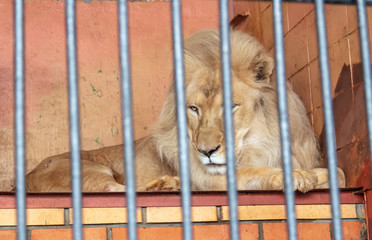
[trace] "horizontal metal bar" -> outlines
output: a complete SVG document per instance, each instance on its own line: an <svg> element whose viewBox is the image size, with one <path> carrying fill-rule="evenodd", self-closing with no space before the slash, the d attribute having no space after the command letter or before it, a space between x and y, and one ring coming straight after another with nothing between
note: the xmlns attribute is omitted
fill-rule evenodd
<svg viewBox="0 0 372 240"><path fill-rule="evenodd" d="M183 240L192 240L191 207L191 188L188 141L187 130L186 104L185 87L184 72L182 32L181 8L181 4L180 0L173 0L171 5L172 11L172 22L173 44L174 72L176 96L177 114L178 137L179 153L179 164L181 184L182 202L183 228Z"/></svg>
<svg viewBox="0 0 372 240"><path fill-rule="evenodd" d="M357 4L357 0L325 0L324 3L329 4L340 4L351 5L355 5ZM283 0L283 2L288 2L305 3L315 3L315 0ZM241 1L259 1L266 2L270 2L273 0L237 0L238 2ZM372 0L366 0L366 5L371 6L372 6Z"/></svg>
<svg viewBox="0 0 372 240"><path fill-rule="evenodd" d="M132 103L131 88L130 55L128 23L128 8L126 0L120 0L118 3L119 27L120 33L119 37L120 43L120 56L121 78L122 106L123 129L124 139L125 170L126 182L127 211L128 219L128 239L133 240L137 239L136 195L135 173L133 128L132 117Z"/></svg>
<svg viewBox="0 0 372 240"><path fill-rule="evenodd" d="M15 152L16 180L17 224L17 238L20 240L26 240L27 235L26 224L26 203L25 180L25 106L24 99L25 101L24 90L24 17L23 0L14 0L14 18L15 28L14 32L15 46L14 52L15 56L15 67L14 71L15 85Z"/></svg>

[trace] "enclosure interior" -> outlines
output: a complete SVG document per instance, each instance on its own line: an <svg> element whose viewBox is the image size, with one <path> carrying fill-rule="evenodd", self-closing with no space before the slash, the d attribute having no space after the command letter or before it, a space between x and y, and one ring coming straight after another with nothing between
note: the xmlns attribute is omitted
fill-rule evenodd
<svg viewBox="0 0 372 240"><path fill-rule="evenodd" d="M49 156L69 151L69 133L67 92L65 6L63 0L50 1L30 0L25 2L26 139L27 171L31 171L40 161ZM81 0L76 2L77 12L77 32L81 134L82 149L89 150L123 143L121 123L117 1ZM367 137L363 82L359 43L359 33L356 6L325 5L329 58L336 136L338 164L345 172L348 186L369 188L369 156ZM136 140L151 133L153 124L159 115L173 72L170 1L132 1L128 3L131 59L134 132ZM319 139L322 151L325 157L324 125L314 4L284 2L282 6L283 14L286 76L305 105L309 118ZM14 185L14 52L13 1L0 1L2 30L0 38L0 192L10 191ZM281 239L286 233L283 197L273 197L264 194L262 198L270 202L261 202L258 197L245 198L239 209L241 236L248 238ZM70 198L62 196L43 198L29 198L27 223L34 226L31 230L31 239L71 238L71 213ZM120 239L126 231L125 227L126 217L122 214L123 200L115 195L83 198L83 222L87 227L84 231L88 239ZM140 238L163 236L170 238L181 235L181 212L172 195L168 195L166 206L157 209L156 204L161 204L161 195L153 195L138 199L138 216ZM239 28L253 35L274 55L272 2L230 0L230 18L239 14L248 16L248 21ZM330 205L319 204L325 199L319 192L301 196L297 210L299 236L310 236L314 239L331 239L331 224ZM193 219L196 239L201 238L221 239L228 234L226 203L216 202L206 194L193 200ZM218 0L188 0L183 2L183 36L187 37L198 30L218 27L219 15ZM346 198L342 197L341 209L345 239L362 237L365 232L364 198L351 194ZM8 239L15 238L15 209L13 195L2 195L0 199L0 238ZM372 26L372 8L368 6L369 26Z"/></svg>
<svg viewBox="0 0 372 240"><path fill-rule="evenodd" d="M25 2L25 25L26 119L27 171L31 170L43 159L49 156L69 151L69 135L66 64L65 10L63 1L46 1L32 0ZM77 1L77 23L78 67L79 71L81 135L82 149L89 150L123 143L120 104L117 8L117 1ZM328 46L336 132L338 164L346 172L347 186L361 186L369 168L364 105L364 100L356 7L341 5L325 5ZM172 74L172 53L170 3L161 1L148 2L132 1L129 6L133 102L134 135L136 139L150 134L161 109ZM323 109L322 105L314 4L302 3L283 3L283 14L286 74L288 79L306 107L308 116L320 141L322 150L325 156ZM14 185L14 114L13 47L14 42L12 1L0 2L2 29L0 36L0 66L1 72L0 93L0 191L9 191ZM230 1L230 18L238 14L249 15L247 24L240 28L253 35L274 55L273 44L272 5L268 2L237 1ZM183 33L185 37L201 29L218 27L218 2L212 0L202 1L191 0L183 2ZM372 19L372 9L368 8L370 26Z"/></svg>
<svg viewBox="0 0 372 240"><path fill-rule="evenodd" d="M39 1L34 0L25 2L25 15L26 113L27 171L31 170L45 157L69 151L68 114L66 63L66 44L63 1ZM122 135L120 106L117 10L115 1L77 1L78 66L79 72L81 132L82 149L89 150L122 143ZM368 168L368 158L363 90L357 17L355 6L336 5L325 5L333 102L334 106L338 163L346 172L347 186L360 186ZM130 2L130 33L131 47L134 133L136 139L150 134L152 125L158 117L172 74L171 16L169 2L156 1L152 3L138 2ZM317 42L314 5L302 3L283 3L283 14L286 74L295 91L301 98L307 110L308 116L320 141L323 152L325 155L323 110L321 96ZM0 35L1 43L0 67L1 71L0 94L1 102L0 191L9 191L14 183L14 132L13 29L12 2L2 2L0 6L3 13L0 18L3 23L3 30ZM230 18L238 14L249 15L247 24L240 29L254 35L273 55L272 6L270 2L230 1ZM183 5L183 20L185 37L201 29L218 27L218 1L186 1Z"/></svg>

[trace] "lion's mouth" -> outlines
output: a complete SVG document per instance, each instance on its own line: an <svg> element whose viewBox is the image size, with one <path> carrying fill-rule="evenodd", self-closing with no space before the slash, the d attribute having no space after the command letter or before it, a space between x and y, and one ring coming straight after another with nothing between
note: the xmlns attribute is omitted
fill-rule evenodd
<svg viewBox="0 0 372 240"><path fill-rule="evenodd" d="M210 163L206 164L208 166L216 166L217 167L226 166L226 164Z"/></svg>
<svg viewBox="0 0 372 240"><path fill-rule="evenodd" d="M226 163L216 163L210 162L206 164L205 163L205 167L208 173L215 175L216 174L218 175L227 173L226 172Z"/></svg>
<svg viewBox="0 0 372 240"><path fill-rule="evenodd" d="M200 160L205 168L206 171L211 174L225 174L226 170L226 162L224 156L214 156L210 158L208 156L208 158L204 156L199 156L200 158Z"/></svg>

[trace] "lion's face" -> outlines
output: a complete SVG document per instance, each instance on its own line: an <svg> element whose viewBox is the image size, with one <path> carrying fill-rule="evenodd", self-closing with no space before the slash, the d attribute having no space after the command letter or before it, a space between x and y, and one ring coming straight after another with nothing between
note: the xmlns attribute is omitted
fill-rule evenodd
<svg viewBox="0 0 372 240"><path fill-rule="evenodd" d="M221 79L218 74L213 74L205 75L202 70L193 75L191 80L187 86L187 104L188 132L192 150L204 166L207 172L214 174L224 174L226 170L225 143L223 107L223 96L221 84ZM259 100L259 90L250 86L235 75L233 78L233 109L235 133L235 151L237 155L242 147L244 138L248 133L252 122L255 116L255 112L258 108Z"/></svg>
<svg viewBox="0 0 372 240"><path fill-rule="evenodd" d="M220 48L218 32L208 31L195 34L186 41L185 46L185 62L188 130L189 138L191 142L190 146L194 154L200 161L208 172L212 174L224 174L226 170L225 145L222 82L220 71ZM244 140L248 134L254 120L258 116L261 109L262 102L260 95L263 86L269 82L273 67L273 61L266 51L253 37L238 31L232 31L230 35L231 39L231 65L233 93L233 105L235 144L235 156L240 155L244 147Z"/></svg>

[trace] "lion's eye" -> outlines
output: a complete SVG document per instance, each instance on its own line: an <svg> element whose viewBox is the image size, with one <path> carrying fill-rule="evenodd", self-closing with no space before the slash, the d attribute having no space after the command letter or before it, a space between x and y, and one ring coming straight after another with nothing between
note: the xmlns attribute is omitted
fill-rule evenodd
<svg viewBox="0 0 372 240"><path fill-rule="evenodd" d="M192 105L188 107L191 111L197 114L199 114L199 110L197 106L193 105Z"/></svg>
<svg viewBox="0 0 372 240"><path fill-rule="evenodd" d="M235 111L239 106L239 104L233 104L232 110Z"/></svg>

